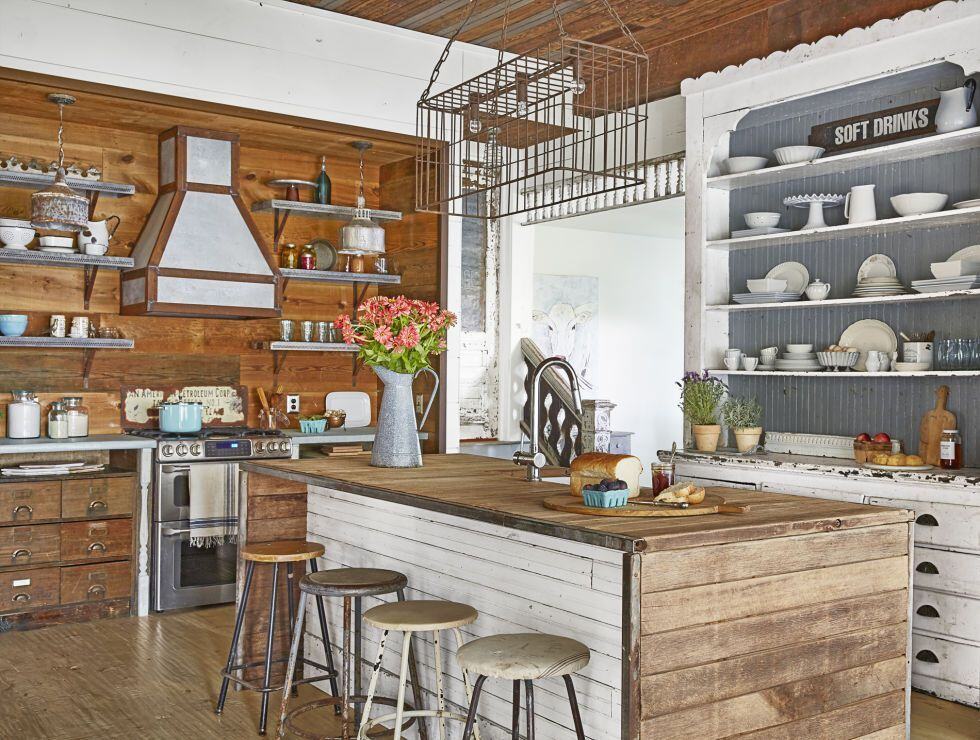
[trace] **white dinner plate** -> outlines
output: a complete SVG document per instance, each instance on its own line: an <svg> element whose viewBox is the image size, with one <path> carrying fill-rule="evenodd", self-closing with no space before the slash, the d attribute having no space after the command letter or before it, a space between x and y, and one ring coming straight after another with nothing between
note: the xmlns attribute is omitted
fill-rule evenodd
<svg viewBox="0 0 980 740"><path fill-rule="evenodd" d="M854 347L860 351L860 356L853 369L859 371L866 371L866 363L868 352L873 350L889 353L895 352L898 346L897 337L893 330L886 323L873 319L863 319L852 324L844 330L837 344L846 347Z"/></svg>
<svg viewBox="0 0 980 740"><path fill-rule="evenodd" d="M858 283L877 278L894 278L898 275L895 264L887 255L881 254L873 254L864 261L860 267L857 274L857 279Z"/></svg>
<svg viewBox="0 0 980 740"><path fill-rule="evenodd" d="M980 244L976 244L959 250L948 257L946 261L971 260L980 261Z"/></svg>
<svg viewBox="0 0 980 740"><path fill-rule="evenodd" d="M957 202L953 204L953 207L959 209L978 207L980 207L980 198Z"/></svg>
<svg viewBox="0 0 980 740"><path fill-rule="evenodd" d="M369 426L371 422L371 410L370 399L367 393L352 391L336 391L327 394L325 398L325 409L330 410L343 409L346 413L344 428L352 428Z"/></svg>
<svg viewBox="0 0 980 740"><path fill-rule="evenodd" d="M806 267L800 263L791 261L782 263L774 267L767 273L766 278L777 279L782 279L787 281L787 292L793 292L801 295L810 282L810 276Z"/></svg>
<svg viewBox="0 0 980 740"><path fill-rule="evenodd" d="M864 463L863 467L874 470L893 471L924 471L933 469L933 466L929 465L913 466L895 466L870 463Z"/></svg>

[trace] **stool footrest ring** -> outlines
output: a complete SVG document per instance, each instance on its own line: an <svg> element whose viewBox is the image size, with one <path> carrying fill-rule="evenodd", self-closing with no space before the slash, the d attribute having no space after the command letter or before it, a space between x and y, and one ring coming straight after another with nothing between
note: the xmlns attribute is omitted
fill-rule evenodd
<svg viewBox="0 0 980 740"><path fill-rule="evenodd" d="M467 719L467 715L448 710L428 709L406 709L403 713L403 718L413 720L417 718L430 717L449 719L465 723ZM357 735L355 740L370 740L370 735L366 734L381 723L395 720L397 716L394 712L367 721ZM406 728L411 723L404 723L402 729ZM393 728L386 728L389 733ZM378 697L373 700L378 702ZM407 703L402 706L408 707Z"/></svg>
<svg viewBox="0 0 980 740"><path fill-rule="evenodd" d="M264 693L270 693L280 691L284 688L283 684L266 689L235 674L243 669L265 666L264 660L235 665L228 671L221 671L220 675L248 690ZM300 658L297 662L317 669L325 673L307 678L293 680L293 685L306 684L338 677L338 672L311 660ZM284 664L289 662L287 658L277 658L270 661L271 664Z"/></svg>
<svg viewBox="0 0 980 740"><path fill-rule="evenodd" d="M342 697L328 697L304 704L292 710L286 715L284 725L289 732L304 740L343 740L342 735L315 735L299 729L293 725L293 719L302 714L324 706L340 706L342 702ZM375 696L372 702L393 707L397 704L394 698ZM349 696L350 704L364 704L367 699L366 695ZM402 725L404 730L418 721L413 715L407 722ZM386 728L379 728L378 737L391 731ZM405 704L406 709L411 711L419 711L409 704ZM354 728L350 736L352 739L357 733L357 728ZM405 715L409 717L409 711L405 711Z"/></svg>

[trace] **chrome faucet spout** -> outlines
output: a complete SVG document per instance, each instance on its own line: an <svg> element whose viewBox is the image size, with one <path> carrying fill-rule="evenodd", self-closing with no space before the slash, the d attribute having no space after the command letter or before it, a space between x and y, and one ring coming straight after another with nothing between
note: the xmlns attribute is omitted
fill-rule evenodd
<svg viewBox="0 0 980 740"><path fill-rule="evenodd" d="M540 469L546 464L546 458L540 450L539 436L540 432L540 385L545 371L550 367L561 368L567 374L574 407L576 412L581 415L582 407L579 384L576 372L566 358L559 356L553 356L542 361L534 370L531 380L531 424L529 446L529 451L518 450L513 456L513 462L518 465L523 465L527 467L527 480L533 482L540 482Z"/></svg>

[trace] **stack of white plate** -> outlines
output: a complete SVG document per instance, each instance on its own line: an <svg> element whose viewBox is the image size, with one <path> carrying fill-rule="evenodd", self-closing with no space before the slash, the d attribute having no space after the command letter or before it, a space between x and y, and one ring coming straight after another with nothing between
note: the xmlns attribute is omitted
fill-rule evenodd
<svg viewBox="0 0 980 740"><path fill-rule="evenodd" d="M733 294L732 299L735 303L744 304L773 303L791 302L800 300L800 294L791 292L762 292L760 293L747 293Z"/></svg>
<svg viewBox="0 0 980 740"><path fill-rule="evenodd" d="M775 364L775 369L782 371L819 371L823 369L817 358L817 354L813 352L784 352L781 357L776 359Z"/></svg>
<svg viewBox="0 0 980 740"><path fill-rule="evenodd" d="M941 279L927 279L912 281L911 286L914 290L920 293L926 293L952 291L969 290L980 288L980 275L963 275L965 276Z"/></svg>
<svg viewBox="0 0 980 740"><path fill-rule="evenodd" d="M853 293L853 297L877 297L903 294L907 292L905 288L899 280L893 276L882 276L880 277L869 277L859 280Z"/></svg>

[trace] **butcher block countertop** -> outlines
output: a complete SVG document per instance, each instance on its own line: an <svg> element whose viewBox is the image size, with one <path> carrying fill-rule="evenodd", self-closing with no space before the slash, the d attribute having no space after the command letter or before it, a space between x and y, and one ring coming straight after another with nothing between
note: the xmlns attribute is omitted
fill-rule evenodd
<svg viewBox="0 0 980 740"><path fill-rule="evenodd" d="M530 483L524 477L525 471L509 462L475 455L424 455L424 467L412 469L371 468L368 457L242 462L243 471L283 478L316 487L330 488L419 508L627 552L658 551L860 528L910 521L913 515L910 511L774 493L723 488L707 489L733 503L750 506L746 513L640 519L586 516L549 510L541 503L547 497L568 492L568 486L549 482Z"/></svg>

